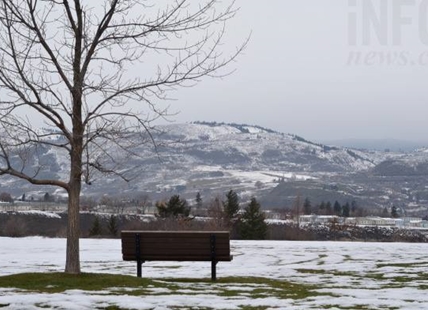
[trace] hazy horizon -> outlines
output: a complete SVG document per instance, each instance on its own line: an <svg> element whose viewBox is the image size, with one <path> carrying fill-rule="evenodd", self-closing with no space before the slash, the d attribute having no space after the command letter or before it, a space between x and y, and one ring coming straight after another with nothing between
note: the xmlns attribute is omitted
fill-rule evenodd
<svg viewBox="0 0 428 310"><path fill-rule="evenodd" d="M158 124L161 125L165 125L201 123L216 123L219 125L228 125L233 124L253 126L260 126L264 128L274 130L280 133L296 135L301 137L311 142L334 146L361 149L385 151L385 150L396 151L412 151L421 148L428 147L428 139L405 139L383 138L356 138L350 137L350 138L328 139L330 138L322 139L312 139L295 132L286 132L272 128L268 126L263 126L255 123L237 122L232 121L228 122L218 119L220 120L197 120L182 122L173 122Z"/></svg>
<svg viewBox="0 0 428 310"><path fill-rule="evenodd" d="M158 112L169 106L170 117L157 123L174 122L212 121L258 125L281 132L299 135L310 141L322 141L346 139L392 139L410 141L428 141L428 93L425 82L428 70L428 0L393 1L377 0L271 0L265 3L255 1L235 0L235 6L240 8L235 17L228 21L223 42L220 47L226 59L250 37L250 41L241 55L225 69L217 73L221 75L233 71L231 75L220 78L204 77L192 87L176 88L164 95L172 100L163 101L155 96L146 95ZM131 68L124 69L124 79L135 78L145 80L156 74L157 66L161 66L167 72L168 66L161 54L147 53ZM127 101L125 109L141 112L142 119L156 117L156 112L149 109L141 99ZM27 108L22 107L15 111L19 116L29 120L34 127L41 127L49 121ZM190 34L182 42L190 43L194 36L204 35L204 31ZM234 1L214 2L219 10ZM94 97L88 97L88 104L93 104ZM8 96L6 90L0 90L2 95Z"/></svg>
<svg viewBox="0 0 428 310"><path fill-rule="evenodd" d="M214 121L243 123L259 125L282 132L296 134L313 141L348 139L392 139L412 141L426 141L428 106L428 93L425 89L425 78L428 67L428 6L421 0L413 3L351 0L303 0L298 2L289 0L270 0L267 5L252 1L237 0L236 5L242 8L226 29L229 39L227 48L239 45L251 31L251 39L246 50L232 66L237 71L223 79L206 79L196 86L179 90L171 95L177 100L169 102L171 111L180 113L170 118L173 122Z"/></svg>

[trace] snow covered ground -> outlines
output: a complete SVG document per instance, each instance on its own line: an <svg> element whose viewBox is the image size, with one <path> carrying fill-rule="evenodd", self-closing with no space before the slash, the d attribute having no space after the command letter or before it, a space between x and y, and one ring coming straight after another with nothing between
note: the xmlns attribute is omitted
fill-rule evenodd
<svg viewBox="0 0 428 310"><path fill-rule="evenodd" d="M195 279L194 283L178 283L183 286L181 290L172 292L167 289L152 288L152 293L144 296L110 295L109 291L95 292L86 292L73 290L58 294L44 294L8 289L0 289L0 305L7 309L37 309L44 308L67 309L91 309L115 306L126 309L240 309L244 307L255 309L330 309L426 309L428 305L428 244L377 243L313 242L271 241L232 241L232 250L234 257L232 262L220 262L217 267L218 278L227 277L261 277L282 280L305 285L314 285L316 293L326 293L299 299L288 298L284 299L277 296L259 296L255 298L251 293L258 286L239 283L226 287L221 283L198 282L197 278L210 278L210 264L202 262L151 262L143 265L143 276L161 281L167 278L186 278ZM0 276L25 272L63 271L66 240L32 237L18 239L0 238ZM83 272L109 273L135 275L136 271L136 263L122 261L120 240L90 239L81 239L81 263ZM224 289L243 292L238 296L218 293Z"/></svg>

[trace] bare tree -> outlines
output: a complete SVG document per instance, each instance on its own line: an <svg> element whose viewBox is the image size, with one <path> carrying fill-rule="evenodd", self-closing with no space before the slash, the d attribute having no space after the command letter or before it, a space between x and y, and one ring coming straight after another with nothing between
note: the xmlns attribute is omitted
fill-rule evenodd
<svg viewBox="0 0 428 310"><path fill-rule="evenodd" d="M300 216L302 212L301 199L300 193L298 193L295 199L293 204L293 208L292 212L294 213L294 218L299 228L300 226Z"/></svg>
<svg viewBox="0 0 428 310"><path fill-rule="evenodd" d="M0 201L5 202L13 202L13 199L10 193L5 192L1 192L3 193L0 193Z"/></svg>
<svg viewBox="0 0 428 310"><path fill-rule="evenodd" d="M215 229L230 229L230 223L224 210L224 206L222 202L221 201L220 197L216 197L210 201L208 205L207 213L210 218L210 222L209 225Z"/></svg>
<svg viewBox="0 0 428 310"><path fill-rule="evenodd" d="M151 120L168 115L166 108L159 104L160 99L168 99L168 92L180 86L191 86L206 76L219 76L229 73L221 70L238 56L247 42L223 56L226 23L237 13L233 2L228 5L216 0L197 1L183 0L158 1L134 0L83 1L79 0L2 0L0 7L0 174L8 174L38 185L59 186L68 193L68 212L67 245L65 273L80 273L79 244L79 200L83 182L91 184L99 173L111 173L129 181L128 171L122 168L120 158L136 156L136 148L142 143L153 140ZM41 157L35 165L32 158L43 153L39 149L47 147L66 154L69 161L69 175L63 179L48 178L42 173L45 165Z"/></svg>
<svg viewBox="0 0 428 310"><path fill-rule="evenodd" d="M87 210L91 211L95 210L95 208L98 204L95 198L94 197L82 196L80 198L80 204L81 208L83 208Z"/></svg>
<svg viewBox="0 0 428 310"><path fill-rule="evenodd" d="M105 205L109 208L109 212L112 212L116 214L123 214L125 210L125 208L130 206L130 203L125 199L127 198L117 196L115 197L105 195L101 198L100 203L101 205Z"/></svg>
<svg viewBox="0 0 428 310"><path fill-rule="evenodd" d="M144 214L146 214L147 211L152 204L151 199L150 201L150 196L146 194L141 194L136 197L137 207L139 208L137 209L139 213Z"/></svg>

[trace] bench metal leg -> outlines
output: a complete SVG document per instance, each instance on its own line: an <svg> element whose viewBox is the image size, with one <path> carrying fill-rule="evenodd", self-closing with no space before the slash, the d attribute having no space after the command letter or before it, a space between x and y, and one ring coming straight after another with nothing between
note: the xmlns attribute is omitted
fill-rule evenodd
<svg viewBox="0 0 428 310"><path fill-rule="evenodd" d="M142 276L142 264L143 262L141 258L141 245L140 234L136 234L135 237L136 252L137 262L137 277L141 278Z"/></svg>
<svg viewBox="0 0 428 310"><path fill-rule="evenodd" d="M215 234L211 234L210 238L211 254L211 277L212 281L215 281L216 279L216 263L217 265L216 256L216 236Z"/></svg>
<svg viewBox="0 0 428 310"><path fill-rule="evenodd" d="M216 267L217 263L216 261L212 261L211 264L211 279L212 281L216 281Z"/></svg>
<svg viewBox="0 0 428 310"><path fill-rule="evenodd" d="M141 260L137 260L137 277L141 278L142 276L142 262Z"/></svg>

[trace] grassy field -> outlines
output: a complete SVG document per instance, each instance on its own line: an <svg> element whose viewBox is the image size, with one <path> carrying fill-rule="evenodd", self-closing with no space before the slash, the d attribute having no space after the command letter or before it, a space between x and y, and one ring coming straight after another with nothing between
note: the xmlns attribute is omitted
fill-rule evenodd
<svg viewBox="0 0 428 310"><path fill-rule="evenodd" d="M210 267L208 263L188 262L150 262L143 265L143 278L135 277L136 267L134 263L121 261L119 240L82 239L82 275L67 275L63 273L63 239L28 238L18 239L1 238L0 258L0 308L6 309L208 309L425 309L428 302L428 260L426 256L428 248L426 244L374 243L237 241L232 242L233 262L218 263L217 282L210 281Z"/></svg>
<svg viewBox="0 0 428 310"><path fill-rule="evenodd" d="M206 298L210 295L228 299L241 299L243 304L237 305L238 309L268 309L270 305L252 305L251 300L261 300L269 298L286 301L306 299L311 297L331 295L327 293L318 293L312 285L297 284L282 280L278 280L259 277L228 277L220 279L214 282L209 279L143 279L132 276L105 274L84 273L79 275L70 275L63 273L24 273L0 277L0 288L8 289L8 293L45 294L65 294L70 291L80 291L82 295L129 296L144 298L151 296L156 296L160 298L173 297L179 295ZM119 307L113 303L107 306L99 305L96 309L132 309ZM50 308L49 303L36 303L39 308ZM0 304L0 307L8 307L12 304ZM203 307L203 309L215 309L218 307ZM182 309L182 305L170 306Z"/></svg>

